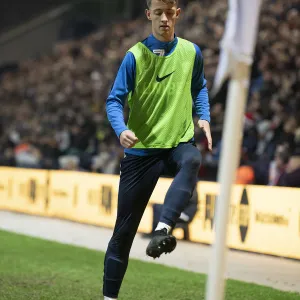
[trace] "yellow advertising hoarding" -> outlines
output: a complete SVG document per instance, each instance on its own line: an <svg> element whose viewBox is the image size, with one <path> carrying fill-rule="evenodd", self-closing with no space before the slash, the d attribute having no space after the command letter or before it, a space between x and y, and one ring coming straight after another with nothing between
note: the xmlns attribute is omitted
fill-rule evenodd
<svg viewBox="0 0 300 300"><path fill-rule="evenodd" d="M172 182L173 181L169 178L160 178L150 198L149 203L152 204L163 204L165 196Z"/></svg>
<svg viewBox="0 0 300 300"><path fill-rule="evenodd" d="M228 234L228 246L234 249L244 250L252 252L275 255L285 257L300 259L300 189L259 186L250 186L234 185L233 190L230 207ZM199 209L195 218L190 226L190 239L192 241L210 244L214 242L214 236L215 209L218 202L217 197L219 193L219 185L216 183L211 183L199 182L198 189L200 197L199 202Z"/></svg>
<svg viewBox="0 0 300 300"><path fill-rule="evenodd" d="M75 217L75 213L76 207L75 205L78 198L78 188L80 184L86 180L85 173L65 171L51 171L49 178L49 201L48 205L47 210L48 215L54 217L63 218L76 221Z"/></svg>
<svg viewBox="0 0 300 300"><path fill-rule="evenodd" d="M119 184L119 176L96 174L82 172L52 171L50 175L49 188L49 200L48 212L49 216L62 218L84 223L113 228L115 224L117 213L118 190ZM145 212L139 228L140 232L150 232L152 223L152 211L149 206Z"/></svg>
<svg viewBox="0 0 300 300"><path fill-rule="evenodd" d="M0 208L32 214L45 215L45 210L48 193L48 172L43 170L28 169L0 168Z"/></svg>
<svg viewBox="0 0 300 300"><path fill-rule="evenodd" d="M113 228L116 220L119 182L119 176L113 175L96 174L81 172L57 171L48 171L28 169L0 168L0 209L9 210L32 214L62 218L74 221ZM252 186L234 185L230 205L230 209L228 233L228 246L232 248L254 252L298 259L300 259L300 189L259 186ZM199 198L198 211L193 221L189 226L189 236L191 241L210 244L214 241L215 208L218 203L219 184L211 182L199 182L197 186ZM173 179L161 178L152 194L140 224L138 232L151 232L153 218L152 205L156 203L162 204Z"/></svg>
<svg viewBox="0 0 300 300"><path fill-rule="evenodd" d="M251 251L280 256L300 259L300 189L288 188L250 186L243 189L241 201L233 205L240 206L239 213L239 226L231 226L229 245L237 249Z"/></svg>
<svg viewBox="0 0 300 300"><path fill-rule="evenodd" d="M9 209L14 205L13 194L13 177L15 169L11 168L0 168L0 209Z"/></svg>
<svg viewBox="0 0 300 300"><path fill-rule="evenodd" d="M74 202L74 215L75 219L81 222L90 223L106 227L112 228L114 225L117 212L118 179L119 178L107 175L87 174L82 178L82 182L78 186L78 194L77 199L75 204Z"/></svg>

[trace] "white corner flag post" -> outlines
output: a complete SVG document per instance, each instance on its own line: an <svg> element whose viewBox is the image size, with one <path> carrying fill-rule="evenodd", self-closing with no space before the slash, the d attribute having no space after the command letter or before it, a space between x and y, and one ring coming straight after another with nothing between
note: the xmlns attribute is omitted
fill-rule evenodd
<svg viewBox="0 0 300 300"><path fill-rule="evenodd" d="M236 170L240 159L240 150L243 130L243 124L246 102L249 88L250 72L253 58L253 54L256 42L260 12L262 0L229 0L229 12L224 36L221 42L221 46L222 50L214 84L213 95L217 92L226 78L230 75L231 79L228 92L225 119L225 125L223 129L221 158L218 177L218 181L220 184L220 193L216 203L215 224L215 241L212 247L212 254L206 290L206 300L224 300L224 293L225 269L227 254L227 233L231 192Z"/></svg>

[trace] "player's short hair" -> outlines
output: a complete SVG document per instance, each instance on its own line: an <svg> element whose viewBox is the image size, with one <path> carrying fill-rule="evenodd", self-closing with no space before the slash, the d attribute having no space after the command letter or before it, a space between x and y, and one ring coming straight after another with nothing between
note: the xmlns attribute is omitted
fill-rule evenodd
<svg viewBox="0 0 300 300"><path fill-rule="evenodd" d="M180 0L159 0L165 3L169 4L169 3L178 5L179 1ZM152 0L146 0L148 8L150 8L152 3Z"/></svg>

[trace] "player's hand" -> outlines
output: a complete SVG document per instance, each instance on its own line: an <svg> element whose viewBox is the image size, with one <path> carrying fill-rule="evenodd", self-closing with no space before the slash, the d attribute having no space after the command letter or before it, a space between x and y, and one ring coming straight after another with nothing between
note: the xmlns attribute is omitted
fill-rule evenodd
<svg viewBox="0 0 300 300"><path fill-rule="evenodd" d="M131 148L139 141L138 139L133 132L129 130L126 130L122 132L120 136L120 141L121 145L125 148Z"/></svg>
<svg viewBox="0 0 300 300"><path fill-rule="evenodd" d="M206 136L208 143L208 148L211 152L212 150L212 140L210 126L209 122L205 120L199 120L198 122L198 126L203 130Z"/></svg>

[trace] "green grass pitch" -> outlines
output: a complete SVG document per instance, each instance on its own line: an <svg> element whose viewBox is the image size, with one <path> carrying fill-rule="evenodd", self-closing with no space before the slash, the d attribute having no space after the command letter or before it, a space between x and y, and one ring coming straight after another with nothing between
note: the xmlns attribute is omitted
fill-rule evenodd
<svg viewBox="0 0 300 300"><path fill-rule="evenodd" d="M0 300L7 300L91 300L102 299L102 278L104 253L100 252L47 241L7 232L0 230ZM205 298L205 288L206 276L150 263L131 260L119 297L120 300L156 300L160 299L167 300L200 300ZM226 300L300 300L300 295L295 293L287 293L261 286L228 280L226 286Z"/></svg>

